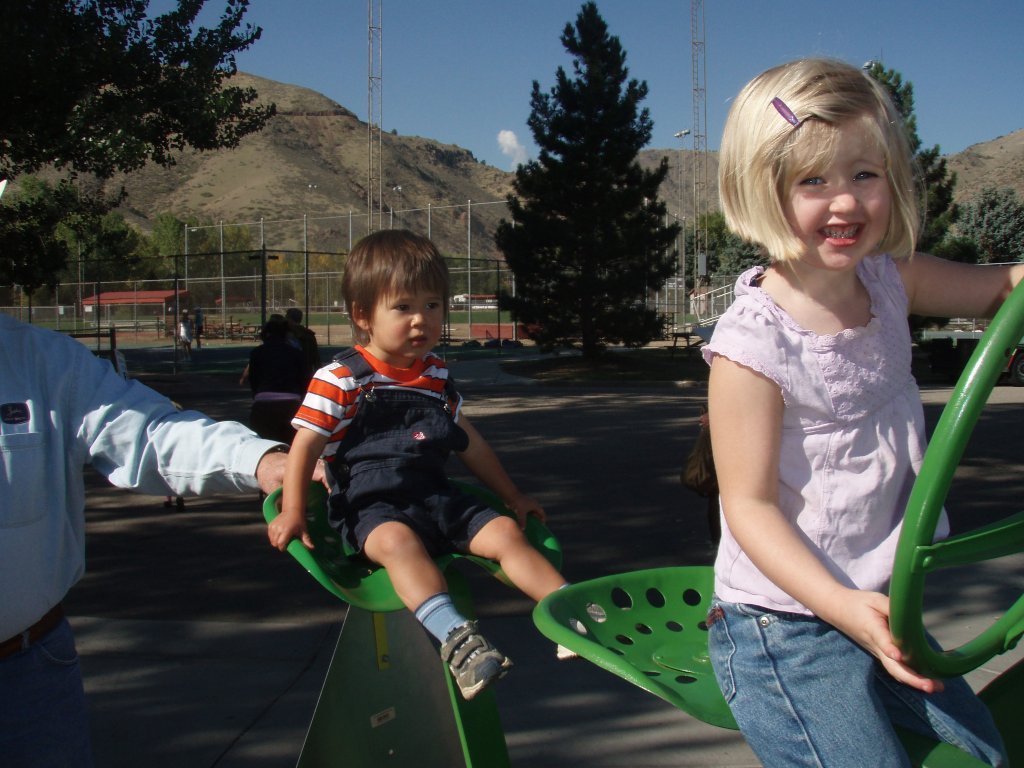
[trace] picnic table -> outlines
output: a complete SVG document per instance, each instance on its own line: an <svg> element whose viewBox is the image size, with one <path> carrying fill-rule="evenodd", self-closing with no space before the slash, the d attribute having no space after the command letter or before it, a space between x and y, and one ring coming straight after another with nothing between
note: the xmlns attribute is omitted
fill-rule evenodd
<svg viewBox="0 0 1024 768"><path fill-rule="evenodd" d="M682 348L691 355L693 350L697 349L704 343L704 339L692 329L688 330L671 332L671 336L673 341L671 354L674 355L681 339L683 342Z"/></svg>

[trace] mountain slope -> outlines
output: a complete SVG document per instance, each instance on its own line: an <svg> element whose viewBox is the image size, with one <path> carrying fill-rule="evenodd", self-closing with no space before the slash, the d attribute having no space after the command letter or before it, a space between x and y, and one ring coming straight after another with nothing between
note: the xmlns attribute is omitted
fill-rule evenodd
<svg viewBox="0 0 1024 768"><path fill-rule="evenodd" d="M152 167L111 181L111 187L124 186L130 194L125 213L144 229L155 215L168 211L180 218L193 216L204 222L247 223L253 230L254 243L262 236L269 248L318 250L332 252L348 251L349 242L367 232L368 127L349 110L315 91L239 73L236 84L255 87L262 100L277 103L278 114L259 135L247 137L237 149L206 153L183 153L173 168ZM422 137L384 134L381 138L383 204L374 201L374 216L383 210L383 226L405 226L429 233L445 254L497 258L491 235L498 222L507 215L503 202L512 189L513 174L477 161L467 149ZM986 186L1012 186L1024 199L1024 129L948 157L949 167L958 173L957 201L973 196ZM693 187L693 152L679 149L651 149L641 152L640 164L652 169L663 157L669 159L670 171L661 189L670 217L684 216L692 225L695 191L717 209L717 153L709 153L706 183Z"/></svg>
<svg viewBox="0 0 1024 768"><path fill-rule="evenodd" d="M143 228L147 220L164 211L209 222L266 222L268 248L301 248L296 221L308 217L311 250L347 250L350 212L354 239L363 234L367 228L368 127L345 108L313 91L241 74L235 82L255 87L263 100L276 102L279 113L260 134L245 138L235 150L180 154L177 165L167 169L152 167L112 180L111 186L124 186L129 193L128 208ZM374 201L375 216L383 208L386 222L426 229L429 214L431 234L452 253L465 252L467 201L484 202L503 200L511 190L511 175L479 162L467 150L428 139L384 134L381 139L383 206ZM506 206L476 206L472 213L474 234L492 231ZM406 210L395 223L391 219L390 209ZM488 238L481 240L479 256L487 256ZM293 226L276 225L286 220Z"/></svg>
<svg viewBox="0 0 1024 768"><path fill-rule="evenodd" d="M947 158L949 168L957 173L958 181L955 195L957 202L973 197L986 187L1006 187L1015 189L1019 197L1024 201L1024 130L1019 130L1010 134L970 147L962 152Z"/></svg>

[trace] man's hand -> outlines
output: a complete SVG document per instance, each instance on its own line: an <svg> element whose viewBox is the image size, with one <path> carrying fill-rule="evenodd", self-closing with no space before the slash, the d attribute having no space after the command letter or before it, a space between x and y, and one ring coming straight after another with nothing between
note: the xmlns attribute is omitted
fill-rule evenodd
<svg viewBox="0 0 1024 768"><path fill-rule="evenodd" d="M287 460L287 453L271 450L262 456L257 466L255 476L262 492L268 495L283 485L284 473Z"/></svg>
<svg viewBox="0 0 1024 768"><path fill-rule="evenodd" d="M256 478L261 490L268 495L283 485L285 467L287 462L288 454L285 452L270 450L262 456L256 470ZM311 479L318 482L323 482L325 477L323 462L316 462Z"/></svg>

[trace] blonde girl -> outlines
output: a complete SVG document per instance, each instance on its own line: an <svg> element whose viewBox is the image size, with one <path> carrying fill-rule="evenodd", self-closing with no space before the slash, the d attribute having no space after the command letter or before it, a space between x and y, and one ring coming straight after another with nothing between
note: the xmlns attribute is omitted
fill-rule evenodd
<svg viewBox="0 0 1024 768"><path fill-rule="evenodd" d="M721 145L719 185L727 224L740 236L763 247L771 266L751 269L737 280L735 303L720 320L703 356L710 365L709 411L724 527L716 564L716 598L709 616L711 655L718 681L748 742L766 766L909 766L893 724L949 742L992 765L1004 764L1002 744L989 715L962 679L938 682L920 675L905 663L889 632L887 589L903 512L925 448L923 409L912 371L908 313L936 316L990 316L1024 274L1021 266L969 266L913 252L920 225L919 192L904 126L884 89L859 69L838 61L806 58L761 73L742 90L730 111Z"/></svg>

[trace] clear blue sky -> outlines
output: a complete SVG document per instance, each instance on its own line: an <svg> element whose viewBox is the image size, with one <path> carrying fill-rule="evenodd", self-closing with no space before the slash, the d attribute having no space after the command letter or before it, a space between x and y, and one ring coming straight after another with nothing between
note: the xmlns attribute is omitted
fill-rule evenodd
<svg viewBox="0 0 1024 768"><path fill-rule="evenodd" d="M925 146L940 145L945 155L1024 127L1024 2L1020 0L933 0L859 0L839 3L822 0L704 0L707 146L716 150L730 100L746 81L769 66L805 55L831 55L858 65L875 58L913 82L919 133ZM466 147L479 159L506 170L514 168L513 155L498 142L501 133L530 157L536 152L526 123L533 80L549 91L559 65L571 72L571 61L559 41L564 24L575 21L581 0L519 0L499 3L488 0L383 0L383 129ZM263 38L238 58L239 68L253 74L314 89L367 119L368 37L366 0L252 0L246 20L263 28ZM602 0L598 9L626 50L630 75L649 84L648 108L655 124L651 148L680 148L673 134L693 123L690 0Z"/></svg>

